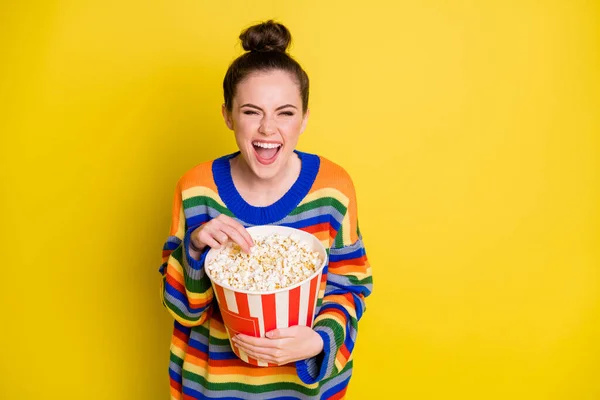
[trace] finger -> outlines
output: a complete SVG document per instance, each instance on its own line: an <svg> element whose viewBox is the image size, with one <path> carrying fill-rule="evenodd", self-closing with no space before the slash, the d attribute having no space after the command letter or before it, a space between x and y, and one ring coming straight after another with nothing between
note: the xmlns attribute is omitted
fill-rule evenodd
<svg viewBox="0 0 600 400"><path fill-rule="evenodd" d="M254 245L254 242L251 236L243 225L242 225L238 222L232 218L225 216L227 218L223 218L223 222L229 226L233 228L242 236L243 240L247 243L247 247L248 249Z"/></svg>
<svg viewBox="0 0 600 400"><path fill-rule="evenodd" d="M276 339L281 337L281 330L276 329L266 333L265 336L270 339Z"/></svg>
<svg viewBox="0 0 600 400"><path fill-rule="evenodd" d="M254 242L251 236L247 230L243 226L238 224L239 225L237 229L238 231L242 236L248 244L248 248L251 248L253 245L254 247Z"/></svg>
<svg viewBox="0 0 600 400"><path fill-rule="evenodd" d="M197 235L197 240L202 244L211 248L216 248L220 247L220 244L212 238L206 229L206 227L202 227L202 228Z"/></svg>
<svg viewBox="0 0 600 400"><path fill-rule="evenodd" d="M247 343L242 343L238 342L237 344L236 342L237 347L243 350L248 353L259 354L263 356L272 357L274 357L276 349L272 349L255 346L251 345Z"/></svg>
<svg viewBox="0 0 600 400"><path fill-rule="evenodd" d="M221 244L221 246L225 246L229 240L229 237L226 232L220 231L215 233L213 237L215 240Z"/></svg>
<svg viewBox="0 0 600 400"><path fill-rule="evenodd" d="M240 246L245 252L249 253L250 251L250 247L251 247L244 238L239 232L239 231L232 227L228 225L224 225L222 229L226 234L227 232L228 237Z"/></svg>
<svg viewBox="0 0 600 400"><path fill-rule="evenodd" d="M235 343L239 343L244 345L253 346L259 348L270 348L274 349L278 347L277 341L271 339L265 338L259 338L246 335L242 334L237 334L239 335L234 336L233 340Z"/></svg>
<svg viewBox="0 0 600 400"><path fill-rule="evenodd" d="M205 227L200 233L200 238L201 242L205 243L212 248L218 249L227 242L228 236L224 233L218 230L211 227Z"/></svg>
<svg viewBox="0 0 600 400"><path fill-rule="evenodd" d="M259 359L275 363L279 363L283 356L283 350L272 348L267 348L250 345L251 344L236 342L237 347L246 353L258 359Z"/></svg>
<svg viewBox="0 0 600 400"><path fill-rule="evenodd" d="M277 362L272 356L254 351L249 349L242 348L241 346L238 346L240 350L244 352L248 356L260 361L270 363L277 364Z"/></svg>
<svg viewBox="0 0 600 400"><path fill-rule="evenodd" d="M206 238L208 239L201 241L204 243L205 243L208 247L217 249L221 247L221 244L219 243L211 237L210 236Z"/></svg>
<svg viewBox="0 0 600 400"><path fill-rule="evenodd" d="M229 241L229 237L227 233L223 229L224 225L219 225L221 226L211 227L210 231L208 232L210 236L222 246L224 246Z"/></svg>
<svg viewBox="0 0 600 400"><path fill-rule="evenodd" d="M281 328L270 331L265 334L265 336L269 339L273 339L292 338L297 336L297 332L298 332L297 328L294 326L295 327L285 328Z"/></svg>

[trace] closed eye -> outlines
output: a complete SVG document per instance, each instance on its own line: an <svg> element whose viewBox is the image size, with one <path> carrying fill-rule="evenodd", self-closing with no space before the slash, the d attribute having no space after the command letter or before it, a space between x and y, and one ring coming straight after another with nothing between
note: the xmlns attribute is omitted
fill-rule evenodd
<svg viewBox="0 0 600 400"><path fill-rule="evenodd" d="M258 115L258 112L250 110L245 110L243 113L246 115Z"/></svg>
<svg viewBox="0 0 600 400"><path fill-rule="evenodd" d="M291 111L285 111L281 113L280 114L280 115L291 116L292 116L295 114Z"/></svg>

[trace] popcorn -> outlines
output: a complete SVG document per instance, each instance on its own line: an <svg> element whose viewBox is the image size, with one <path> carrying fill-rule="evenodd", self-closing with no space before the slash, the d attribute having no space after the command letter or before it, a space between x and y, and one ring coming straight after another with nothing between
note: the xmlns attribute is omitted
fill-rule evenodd
<svg viewBox="0 0 600 400"><path fill-rule="evenodd" d="M291 237L277 234L258 236L253 239L255 244L251 249L250 254L244 253L238 245L232 242L217 251L217 255L205 266L211 277L217 282L233 288L250 291L260 292L276 290L290 286L305 280L317 271L322 262L321 258L318 252L311 251L308 246Z"/></svg>

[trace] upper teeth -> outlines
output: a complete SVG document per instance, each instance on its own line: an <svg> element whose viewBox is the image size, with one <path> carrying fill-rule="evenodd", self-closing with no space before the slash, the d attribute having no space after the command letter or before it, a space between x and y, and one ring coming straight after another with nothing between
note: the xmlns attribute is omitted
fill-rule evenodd
<svg viewBox="0 0 600 400"><path fill-rule="evenodd" d="M281 146L281 144L273 143L269 143L253 142L253 146L254 145L258 147L270 149L277 148Z"/></svg>

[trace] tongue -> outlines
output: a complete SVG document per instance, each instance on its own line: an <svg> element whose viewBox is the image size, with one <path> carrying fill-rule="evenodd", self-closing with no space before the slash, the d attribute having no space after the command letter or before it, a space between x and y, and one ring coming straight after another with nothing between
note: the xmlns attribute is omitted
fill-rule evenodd
<svg viewBox="0 0 600 400"><path fill-rule="evenodd" d="M270 149L259 147L255 147L257 154L263 159L268 160L272 158L277 154L278 148L270 148Z"/></svg>

